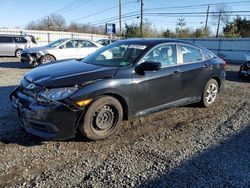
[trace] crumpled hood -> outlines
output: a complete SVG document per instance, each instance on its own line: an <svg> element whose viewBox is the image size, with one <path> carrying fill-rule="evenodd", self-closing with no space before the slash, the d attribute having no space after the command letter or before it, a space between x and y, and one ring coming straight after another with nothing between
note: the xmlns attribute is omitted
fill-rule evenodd
<svg viewBox="0 0 250 188"><path fill-rule="evenodd" d="M27 48L22 52L27 53L35 53L45 50L53 49L52 48L47 46L43 46L41 47L37 47Z"/></svg>
<svg viewBox="0 0 250 188"><path fill-rule="evenodd" d="M85 82L103 78L110 78L114 76L116 74L118 67L105 67L89 64L75 60L69 60L65 61L55 62L40 66L30 71L25 75L25 79L38 85L49 88L54 87L61 87L72 86L78 84L84 84Z"/></svg>

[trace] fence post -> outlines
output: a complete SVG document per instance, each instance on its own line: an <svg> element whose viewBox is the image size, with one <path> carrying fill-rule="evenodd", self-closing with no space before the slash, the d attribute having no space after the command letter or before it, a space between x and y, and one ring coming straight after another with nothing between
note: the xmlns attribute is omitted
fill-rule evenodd
<svg viewBox="0 0 250 188"><path fill-rule="evenodd" d="M74 33L71 33L71 38L74 38Z"/></svg>
<svg viewBox="0 0 250 188"><path fill-rule="evenodd" d="M220 36L218 43L218 49L217 54L220 58L220 54L219 54L221 46L221 38Z"/></svg>
<svg viewBox="0 0 250 188"><path fill-rule="evenodd" d="M47 40L49 44L50 42L50 33L47 33Z"/></svg>

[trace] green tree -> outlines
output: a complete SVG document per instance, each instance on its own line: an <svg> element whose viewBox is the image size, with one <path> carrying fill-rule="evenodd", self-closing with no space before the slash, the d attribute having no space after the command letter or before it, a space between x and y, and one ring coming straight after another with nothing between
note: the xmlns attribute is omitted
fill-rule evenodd
<svg viewBox="0 0 250 188"><path fill-rule="evenodd" d="M237 17L233 19L233 21L227 23L223 29L224 33L224 35L228 35L228 33L230 34L231 32L235 30L235 32L239 34L240 37L250 37L250 19L247 19L245 16L244 18L237 16Z"/></svg>
<svg viewBox="0 0 250 188"><path fill-rule="evenodd" d="M174 33L170 31L172 30L168 29L166 30L161 33L161 37L168 38L175 38L176 37L175 33Z"/></svg>
<svg viewBox="0 0 250 188"><path fill-rule="evenodd" d="M133 24L125 24L124 34L126 38L134 38L141 37L140 32L140 28L139 24L131 23ZM157 30L150 22L146 21L144 21L143 26L143 32L142 30L143 37L147 38L150 37L160 37L161 35Z"/></svg>
<svg viewBox="0 0 250 188"><path fill-rule="evenodd" d="M206 29L202 27L203 28L199 28L195 30L192 34L192 37L199 38L206 38L210 36L211 34L211 32L209 28Z"/></svg>
<svg viewBox="0 0 250 188"><path fill-rule="evenodd" d="M231 23L227 23L225 27L223 28L224 36L230 38L235 38L240 37L240 31L239 33L238 28L236 24L232 22Z"/></svg>

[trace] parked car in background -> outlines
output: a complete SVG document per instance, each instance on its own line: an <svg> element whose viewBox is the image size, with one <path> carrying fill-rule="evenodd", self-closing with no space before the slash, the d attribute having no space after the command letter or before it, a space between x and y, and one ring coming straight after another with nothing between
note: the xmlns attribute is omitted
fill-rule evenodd
<svg viewBox="0 0 250 188"><path fill-rule="evenodd" d="M250 51L248 51L245 56L246 58L246 62L244 63L240 66L239 75L241 78L250 78Z"/></svg>
<svg viewBox="0 0 250 188"><path fill-rule="evenodd" d="M33 67L38 66L36 65L47 63L53 61L69 59L80 59L85 57L95 51L99 48L103 46L93 41L82 39L59 39L45 46L26 49L23 52L21 56L21 62L25 62L30 64Z"/></svg>
<svg viewBox="0 0 250 188"><path fill-rule="evenodd" d="M23 50L31 47L33 43L36 43L35 38L31 35L0 35L0 56L13 56L20 57Z"/></svg>
<svg viewBox="0 0 250 188"><path fill-rule="evenodd" d="M98 43L104 46L105 46L114 42L119 41L116 39L100 39L96 41Z"/></svg>
<svg viewBox="0 0 250 188"><path fill-rule="evenodd" d="M202 48L186 43L174 40L160 39L132 39L117 42L101 48L81 61L71 60L56 63L52 63L34 69L27 73L16 89L12 92L10 97L17 112L19 118L22 125L29 133L48 139L68 139L74 137L76 132L80 132L90 139L95 140L106 138L114 132L122 120L130 120L137 117L159 111L168 108L200 102L206 107L213 105L216 100L219 93L223 87L225 79L225 62L206 49ZM109 58L104 58L106 53L117 51ZM118 48L120 50L119 57L117 52Z"/></svg>

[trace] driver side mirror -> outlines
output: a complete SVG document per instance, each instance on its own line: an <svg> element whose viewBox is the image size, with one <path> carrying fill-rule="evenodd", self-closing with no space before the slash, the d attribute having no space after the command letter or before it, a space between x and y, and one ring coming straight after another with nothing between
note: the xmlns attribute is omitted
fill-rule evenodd
<svg viewBox="0 0 250 188"><path fill-rule="evenodd" d="M65 47L65 45L62 45L58 48L60 49L64 49Z"/></svg>
<svg viewBox="0 0 250 188"><path fill-rule="evenodd" d="M144 75L145 73L145 71L158 71L161 67L163 65L159 62L149 61L145 61L147 62L144 62L136 66L135 71L139 74Z"/></svg>

